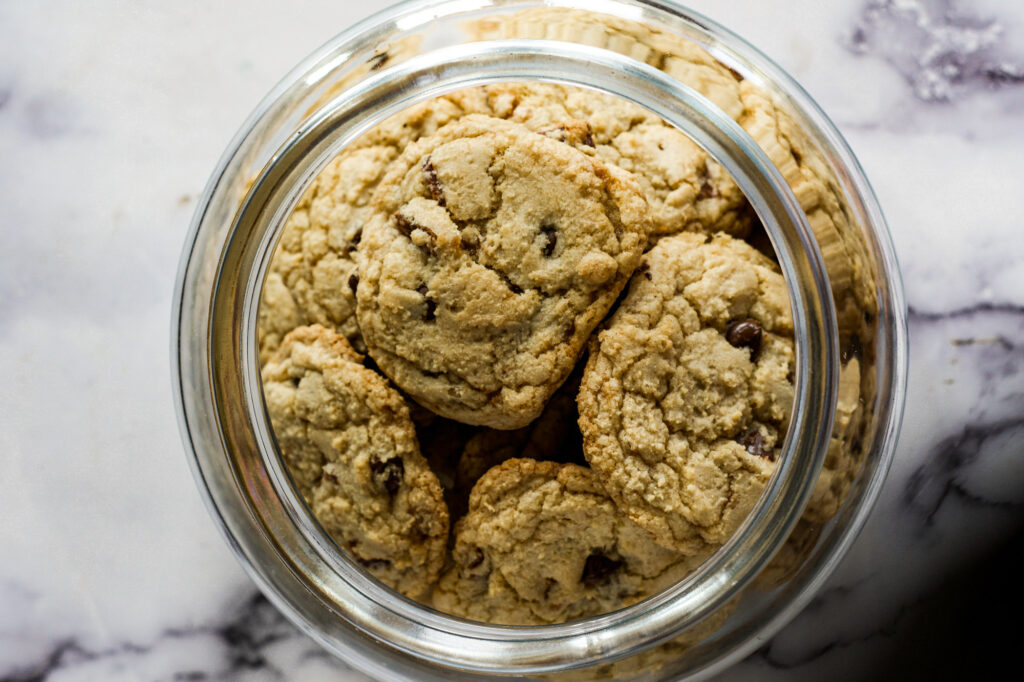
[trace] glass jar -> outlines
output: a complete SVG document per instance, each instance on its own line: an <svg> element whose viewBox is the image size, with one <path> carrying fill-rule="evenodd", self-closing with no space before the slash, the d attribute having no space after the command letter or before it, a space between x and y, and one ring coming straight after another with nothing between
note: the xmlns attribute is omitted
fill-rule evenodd
<svg viewBox="0 0 1024 682"><path fill-rule="evenodd" d="M667 679L719 670L759 646L803 606L844 555L869 513L890 464L902 411L906 374L905 312L897 267L882 214L860 167L832 124L794 81L742 39L685 8L656 0L603 0L583 10L571 0L414 0L385 10L336 37L293 70L262 102L229 145L200 200L178 273L172 339L179 422L198 485L237 557L268 598L309 636L357 668L380 679L476 679L490 675L563 678ZM547 81L596 89L634 101L684 131L733 175L766 230L786 281L792 305L797 355L793 412L779 464L757 505L731 539L684 581L643 602L600 616L558 625L521 627L481 624L441 614L386 588L336 550L293 490L272 438L261 396L256 327L261 288L280 228L307 184L344 146L394 112L419 101L473 85L524 80ZM722 104L721 89L743 89L769 103L776 113L769 145L758 123ZM809 513L808 500L827 500Z"/></svg>

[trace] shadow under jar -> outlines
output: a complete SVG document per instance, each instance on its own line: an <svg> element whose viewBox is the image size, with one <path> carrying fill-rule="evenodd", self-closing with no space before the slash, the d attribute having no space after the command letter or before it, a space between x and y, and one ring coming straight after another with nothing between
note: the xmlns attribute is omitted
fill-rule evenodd
<svg viewBox="0 0 1024 682"><path fill-rule="evenodd" d="M637 679L669 679L716 672L750 652L803 607L843 556L868 516L892 457L904 399L906 371L905 313L898 272L881 211L856 161L831 123L797 84L754 48L719 26L677 5L647 1L609 0L597 12L573 9L570 2L405 2L373 16L328 43L296 68L266 97L229 146L201 199L179 268L172 334L178 417L198 485L239 560L269 599L308 635L353 666L379 679L478 679L482 676ZM732 535L685 579L640 602L606 614L544 626L496 626L448 616L390 590L342 553L313 517L282 461L265 409L257 330L261 293L282 228L305 189L337 154L390 116L423 101L462 89L516 82L538 82L593 89L637 104L682 131L719 163L746 197L758 247L776 259L789 295L796 353L792 407L774 470L757 503Z"/></svg>

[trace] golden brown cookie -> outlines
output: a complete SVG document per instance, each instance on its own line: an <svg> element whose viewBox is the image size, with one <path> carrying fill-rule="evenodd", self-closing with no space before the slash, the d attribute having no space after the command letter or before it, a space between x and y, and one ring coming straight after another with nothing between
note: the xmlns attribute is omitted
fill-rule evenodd
<svg viewBox="0 0 1024 682"><path fill-rule="evenodd" d="M570 372L588 336L611 306L638 262L647 237L646 202L631 176L555 139L529 131L521 125L483 116L467 116L411 146L391 165L374 198L374 208L359 245L360 263L356 314L367 349L382 371L418 402L438 414L467 423L509 430L523 426L538 417L548 399Z"/></svg>
<svg viewBox="0 0 1024 682"><path fill-rule="evenodd" d="M358 283L356 246L368 213L370 198L388 166L411 141L433 134L443 125L472 111L482 111L487 105L480 89L469 89L417 104L387 119L344 150L313 180L286 221L272 259L262 296L258 322L261 363L267 361L286 333L297 326L316 323L342 333L358 351L366 351L355 318L355 289Z"/></svg>
<svg viewBox="0 0 1024 682"><path fill-rule="evenodd" d="M776 265L749 245L725 235L710 237L687 233L664 238L647 254L618 310L592 343L578 399L585 455L611 497L635 521L666 546L690 554L724 542L752 508L774 467L775 449L787 425L792 400L794 357L791 316L786 287Z"/></svg>
<svg viewBox="0 0 1024 682"><path fill-rule="evenodd" d="M489 106L496 116L522 123L533 130L546 131L566 120L584 121L589 125L594 152L599 158L634 174L649 204L652 239L686 230L711 233L722 231L739 236L745 235L749 228L750 220L744 195L726 171L686 135L643 108L621 98L585 89L547 83L511 83L487 86Z"/></svg>
<svg viewBox="0 0 1024 682"><path fill-rule="evenodd" d="M492 623L523 624L557 623L611 611L641 600L680 580L703 561L664 548L653 542L647 533L630 521L606 495L592 470L576 465L513 458L487 472L474 487L467 515L456 524L452 566L442 577L432 596L435 608L459 616Z"/></svg>
<svg viewBox="0 0 1024 682"><path fill-rule="evenodd" d="M409 596L421 595L436 579L443 565L449 518L439 482L420 453L409 411L400 395L378 374L364 367L344 337L318 325L300 327L288 334L263 371L264 395L273 430L285 462L300 493L307 499L315 517L340 547L382 582Z"/></svg>

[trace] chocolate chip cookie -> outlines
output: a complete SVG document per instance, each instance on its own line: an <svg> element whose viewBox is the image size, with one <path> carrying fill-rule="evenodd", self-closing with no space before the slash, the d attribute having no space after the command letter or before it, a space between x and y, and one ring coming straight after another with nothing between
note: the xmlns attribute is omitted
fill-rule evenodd
<svg viewBox="0 0 1024 682"><path fill-rule="evenodd" d="M576 465L513 458L487 472L473 489L467 515L456 524L452 566L442 577L433 594L434 607L449 613L486 622L512 624L544 624L561 622L614 610L641 600L680 580L697 566L703 558L687 557L654 543L647 533L628 519L607 496L592 470Z"/></svg>
<svg viewBox="0 0 1024 682"><path fill-rule="evenodd" d="M591 331L609 309L636 266L647 239L646 201L632 176L551 137L535 133L516 123L471 114L414 144L393 162L375 194L373 212L359 241L358 323L369 353L386 375L419 403L438 414L470 424L513 430L537 418L548 398L567 377Z"/></svg>
<svg viewBox="0 0 1024 682"><path fill-rule="evenodd" d="M565 119L585 121L590 126L593 152L603 160L634 174L649 204L652 239L686 230L711 233L722 231L738 236L744 236L750 228L750 217L744 195L726 171L686 135L642 107L615 96L557 84L525 83L510 83L487 86L488 104L496 116L522 123L533 130L546 131Z"/></svg>
<svg viewBox="0 0 1024 682"><path fill-rule="evenodd" d="M258 323L261 362L266 362L276 349L286 333L298 326L316 323L342 333L359 352L366 351L355 318L355 291L358 284L356 249L369 208L370 198L388 166L411 141L433 134L443 125L472 111L484 110L487 106L482 90L474 88L454 93L415 105L385 120L344 150L312 181L287 219L271 262L261 301Z"/></svg>
<svg viewBox="0 0 1024 682"><path fill-rule="evenodd" d="M687 233L664 238L649 251L616 313L592 342L578 400L585 455L611 497L635 521L666 546L690 554L724 542L752 508L774 467L776 448L787 427L793 392L794 351L791 314L785 285L776 265L748 244L724 235L712 237Z"/></svg>
<svg viewBox="0 0 1024 682"><path fill-rule="evenodd" d="M300 327L289 333L262 372L266 405L280 450L297 488L326 532L357 562L385 584L409 596L420 596L436 579L443 565L450 521L439 482L420 453L409 411L399 393L380 375L364 367L344 337L318 325Z"/></svg>

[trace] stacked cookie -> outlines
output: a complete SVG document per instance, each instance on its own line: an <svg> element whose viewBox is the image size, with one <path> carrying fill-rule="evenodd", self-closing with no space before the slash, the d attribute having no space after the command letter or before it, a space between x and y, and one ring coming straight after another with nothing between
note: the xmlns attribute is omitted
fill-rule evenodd
<svg viewBox="0 0 1024 682"><path fill-rule="evenodd" d="M263 292L258 329L266 405L282 455L297 488L340 549L390 587L453 614L494 623L553 624L612 610L645 598L684 577L730 536L752 508L771 473L792 403L794 358L792 322L784 282L773 260L740 238L750 233L751 215L730 177L680 132L634 105L601 94L554 85L518 84L471 89L420 104L392 118L348 148L314 180L285 225Z"/></svg>

